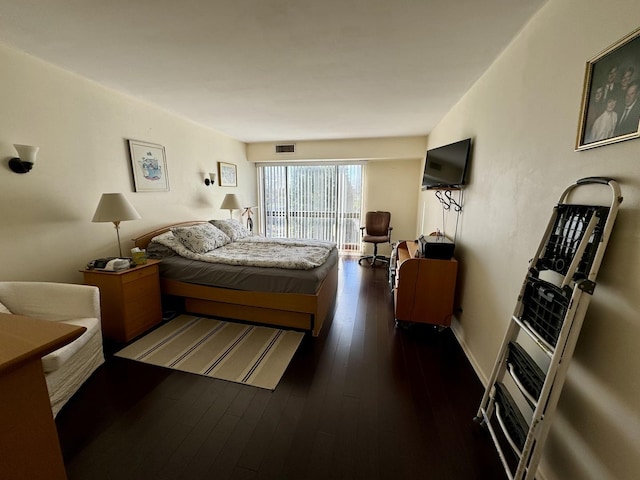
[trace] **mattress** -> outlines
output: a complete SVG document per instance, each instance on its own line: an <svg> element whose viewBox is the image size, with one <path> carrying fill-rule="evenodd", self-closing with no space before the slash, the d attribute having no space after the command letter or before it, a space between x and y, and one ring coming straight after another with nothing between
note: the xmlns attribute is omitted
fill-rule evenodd
<svg viewBox="0 0 640 480"><path fill-rule="evenodd" d="M320 266L309 270L296 270L288 269L219 264L198 261L185 258L177 255L167 254L166 249L154 249L155 244L151 243L148 247L147 252L151 258L158 258L163 261L159 264L161 278L194 284L248 291L283 293L315 294L319 288L327 274L338 261L338 254L337 249L333 249L326 262Z"/></svg>

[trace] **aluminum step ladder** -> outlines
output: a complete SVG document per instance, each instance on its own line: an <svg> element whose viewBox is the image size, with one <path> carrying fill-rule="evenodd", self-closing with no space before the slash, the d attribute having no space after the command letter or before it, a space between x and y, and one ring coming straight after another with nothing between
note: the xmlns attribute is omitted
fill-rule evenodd
<svg viewBox="0 0 640 480"><path fill-rule="evenodd" d="M510 480L530 480L534 479L585 315L596 284L596 278L622 199L618 183L610 178L591 177L581 179L566 189L554 209L542 240L525 276L510 322L490 377L475 420L487 428ZM610 206L590 205L565 203L578 187L592 184L609 186L613 197Z"/></svg>

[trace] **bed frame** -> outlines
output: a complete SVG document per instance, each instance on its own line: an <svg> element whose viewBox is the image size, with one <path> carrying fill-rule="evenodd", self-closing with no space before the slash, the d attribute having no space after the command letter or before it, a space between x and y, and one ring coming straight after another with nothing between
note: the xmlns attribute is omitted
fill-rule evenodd
<svg viewBox="0 0 640 480"><path fill-rule="evenodd" d="M221 317L311 331L313 336L318 336L325 320L333 307L337 289L338 267L337 262L328 273L323 282L315 294L281 293L246 291L186 283L160 277L161 293L184 298L185 310L190 313ZM135 246L146 249L152 238L168 231L172 227L193 225L208 222L204 221L189 221L165 226L133 239Z"/></svg>

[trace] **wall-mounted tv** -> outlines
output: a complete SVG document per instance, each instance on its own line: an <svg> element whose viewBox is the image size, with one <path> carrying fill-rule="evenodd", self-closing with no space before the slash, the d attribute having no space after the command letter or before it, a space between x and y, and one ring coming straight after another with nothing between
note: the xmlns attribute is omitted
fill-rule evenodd
<svg viewBox="0 0 640 480"><path fill-rule="evenodd" d="M471 149L471 137L454 143L431 149L426 152L425 166L422 181L422 190L433 188L449 188L458 187L465 184L465 177Z"/></svg>

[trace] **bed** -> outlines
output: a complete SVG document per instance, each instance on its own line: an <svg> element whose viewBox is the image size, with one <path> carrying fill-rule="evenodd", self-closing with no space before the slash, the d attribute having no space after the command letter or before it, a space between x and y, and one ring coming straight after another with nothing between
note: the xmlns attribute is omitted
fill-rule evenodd
<svg viewBox="0 0 640 480"><path fill-rule="evenodd" d="M334 248L322 265L304 270L299 269L273 268L210 263L171 254L154 256L162 259L160 266L160 281L162 294L183 298L186 312L309 331L315 336L319 335L323 324L330 313L336 296L338 272L337 252ZM164 226L133 239L134 245L152 252L161 236L177 229L210 223L206 221L190 221ZM213 281L203 279L204 272L214 269Z"/></svg>

